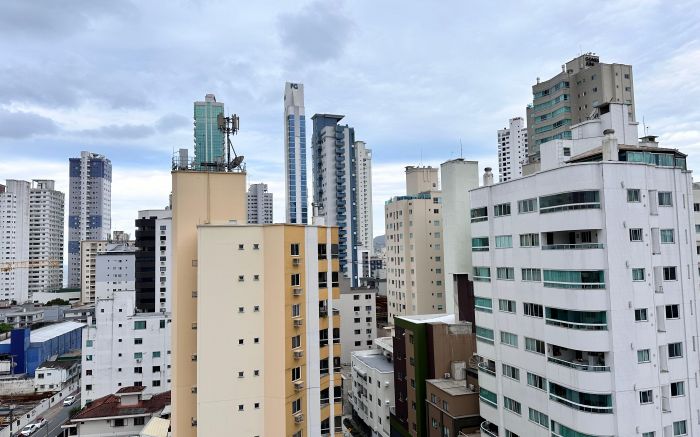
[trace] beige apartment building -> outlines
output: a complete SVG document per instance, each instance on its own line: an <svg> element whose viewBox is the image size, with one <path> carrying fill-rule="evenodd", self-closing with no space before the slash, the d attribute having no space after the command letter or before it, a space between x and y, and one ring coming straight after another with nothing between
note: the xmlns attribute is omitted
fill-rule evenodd
<svg viewBox="0 0 700 437"><path fill-rule="evenodd" d="M80 273L81 303L86 304L95 302L96 278L96 259L98 254L105 252L108 246L114 243L122 243L132 247L134 246L134 241L128 241L129 235L119 231L114 231L114 238L111 240L85 240L80 242Z"/></svg>
<svg viewBox="0 0 700 437"><path fill-rule="evenodd" d="M246 225L246 175L242 172L209 172L182 170L173 172L173 370L173 435L177 437L225 435L298 437L341 434L340 317L335 309L339 300L338 230L334 227L295 225Z"/></svg>
<svg viewBox="0 0 700 437"><path fill-rule="evenodd" d="M393 197L385 203L386 266L387 282L388 320L391 325L395 316L439 313L445 311L445 282L443 254L441 196L439 185L437 168L408 166L406 170L406 195Z"/></svg>

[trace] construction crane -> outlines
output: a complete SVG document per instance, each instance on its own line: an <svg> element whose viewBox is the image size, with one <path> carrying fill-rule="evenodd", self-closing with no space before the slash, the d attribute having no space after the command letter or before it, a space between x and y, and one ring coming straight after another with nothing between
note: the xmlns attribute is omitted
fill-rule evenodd
<svg viewBox="0 0 700 437"><path fill-rule="evenodd" d="M45 267L52 268L57 268L61 267L61 262L55 259L46 259L44 260L32 260L14 261L4 262L0 263L0 272L8 272L20 268L41 268Z"/></svg>

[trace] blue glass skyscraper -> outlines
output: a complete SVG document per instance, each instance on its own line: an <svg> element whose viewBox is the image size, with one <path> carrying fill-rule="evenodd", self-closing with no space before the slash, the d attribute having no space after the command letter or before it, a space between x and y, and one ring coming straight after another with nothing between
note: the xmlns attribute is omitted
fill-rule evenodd
<svg viewBox="0 0 700 437"><path fill-rule="evenodd" d="M284 116L285 166L286 201L286 222L304 224L308 223L306 156L306 147L304 97L303 84L287 82L285 86L284 101L285 112Z"/></svg>

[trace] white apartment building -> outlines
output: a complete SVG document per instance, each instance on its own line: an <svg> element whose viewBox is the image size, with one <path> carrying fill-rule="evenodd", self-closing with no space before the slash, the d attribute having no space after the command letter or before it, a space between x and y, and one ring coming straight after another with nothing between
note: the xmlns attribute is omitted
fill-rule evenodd
<svg viewBox="0 0 700 437"><path fill-rule="evenodd" d="M349 364L352 351L371 349L376 335L376 302L377 288L353 288L348 290L341 289L340 299L337 307L341 316L340 330L341 348L341 364Z"/></svg>
<svg viewBox="0 0 700 437"><path fill-rule="evenodd" d="M372 431L372 437L390 437L390 410L394 405L394 371L392 359L393 355L393 345L391 337L383 337L375 340L375 349L352 352L352 392L347 396L354 412Z"/></svg>
<svg viewBox="0 0 700 437"><path fill-rule="evenodd" d="M22 265L29 261L30 198L30 186L29 182L18 180L7 180L5 185L0 185L0 266L6 265L0 272L0 298L17 301L19 303L23 303L29 300L29 292L28 288L29 272L28 265Z"/></svg>
<svg viewBox="0 0 700 437"><path fill-rule="evenodd" d="M34 383L34 388L36 392L58 392L74 382L80 375L80 362L77 360L64 360L60 361L47 361L43 363L35 370Z"/></svg>
<svg viewBox="0 0 700 437"><path fill-rule="evenodd" d="M64 237L64 193L55 190L55 182L51 180L33 180L30 191L29 248L29 259L37 264L29 268L29 293L57 290L63 287L63 259Z"/></svg>
<svg viewBox="0 0 700 437"><path fill-rule="evenodd" d="M94 153L83 151L79 158L69 158L69 165L70 184L69 189L69 211L68 272L68 287L77 288L81 286L81 242L85 240L108 240L111 230L111 192L112 170L111 161L104 156Z"/></svg>
<svg viewBox="0 0 700 437"><path fill-rule="evenodd" d="M154 394L170 390L171 376L171 321L169 313L138 313L135 308L135 291L131 290L112 290L108 298L98 294L96 302L96 314L88 318L88 323L83 332L81 394L82 406L91 401L117 392L122 388L132 386L145 386L144 393Z"/></svg>
<svg viewBox="0 0 700 437"><path fill-rule="evenodd" d="M250 224L271 224L273 221L273 193L269 193L267 184L261 183L256 184L251 184L248 190L247 197L247 222Z"/></svg>
<svg viewBox="0 0 700 437"><path fill-rule="evenodd" d="M443 259L442 217L441 212L442 203L438 183L438 169L430 167L416 167L408 166L406 170L406 180L407 192L405 196L397 196L385 202L385 224L388 320L391 325L395 316L400 315L431 314L445 311Z"/></svg>
<svg viewBox="0 0 700 437"><path fill-rule="evenodd" d="M127 291L135 289L135 249L131 246L125 243L111 243L105 246L103 251L96 254L95 261L95 299L111 298L115 291Z"/></svg>
<svg viewBox="0 0 700 437"><path fill-rule="evenodd" d="M497 134L498 144L498 164L499 178L500 182L504 182L521 177L523 176L522 166L527 163L528 151L527 127L525 121L522 117L516 117L509 120L509 127L498 130Z"/></svg>
<svg viewBox="0 0 700 437"><path fill-rule="evenodd" d="M695 305L698 277L694 230L691 172L686 171L685 155L673 149L662 148L651 138L636 141L636 123L630 121L626 105L614 104L601 106L601 117L572 126L571 139L541 144L542 172L492 186L492 175L485 177L485 186L471 191L471 216L477 347L481 359L479 377L482 436L623 436L666 437L700 434L696 377L700 369L700 358L696 343L699 333Z"/></svg>
<svg viewBox="0 0 700 437"><path fill-rule="evenodd" d="M313 169L314 215L325 219L326 225L339 227L339 256L340 266L345 276L350 279L353 287L359 286L362 278L369 277L369 258L371 254L373 241L372 230L371 175L371 150L366 148L365 142L355 140L355 129L347 125L339 125L344 115L326 114L316 114L312 117L313 123L312 147Z"/></svg>
<svg viewBox="0 0 700 437"><path fill-rule="evenodd" d="M696 243L696 255L699 255L698 270L700 275L700 183L693 183L693 200L694 220L695 226L694 230Z"/></svg>
<svg viewBox="0 0 700 437"><path fill-rule="evenodd" d="M113 243L113 240L87 240L81 242L80 246L81 260L80 277L81 275L81 301L83 304L94 303L96 290L97 276L97 256L111 246L122 247L119 245L126 245L133 248L134 241L124 241L117 243Z"/></svg>

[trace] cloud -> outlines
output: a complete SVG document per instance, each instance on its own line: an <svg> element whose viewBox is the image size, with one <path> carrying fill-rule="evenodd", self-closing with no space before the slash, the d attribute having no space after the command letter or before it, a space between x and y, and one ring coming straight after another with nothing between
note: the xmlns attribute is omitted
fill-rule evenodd
<svg viewBox="0 0 700 437"><path fill-rule="evenodd" d="M153 126L145 125L134 125L129 124L125 125L108 125L93 129L83 130L75 133L80 136L86 138L124 140L142 139L143 138L149 137L155 134L155 129Z"/></svg>
<svg viewBox="0 0 700 437"><path fill-rule="evenodd" d="M52 134L58 132L58 127L54 121L46 117L34 113L21 111L11 112L4 109L0 109L0 137L18 139L29 138L35 136L43 136Z"/></svg>
<svg viewBox="0 0 700 437"><path fill-rule="evenodd" d="M175 131L186 130L192 130L192 119L180 114L171 113L166 115L162 117L156 121L155 126L156 130L160 133L166 133Z"/></svg>
<svg viewBox="0 0 700 437"><path fill-rule="evenodd" d="M342 2L333 2L318 0L308 4L297 12L281 14L278 18L277 22L279 29L279 39L283 48L290 51L288 58L296 65L308 62L324 62L342 56L344 49L349 42L350 34L354 24L352 20L342 13Z"/></svg>

